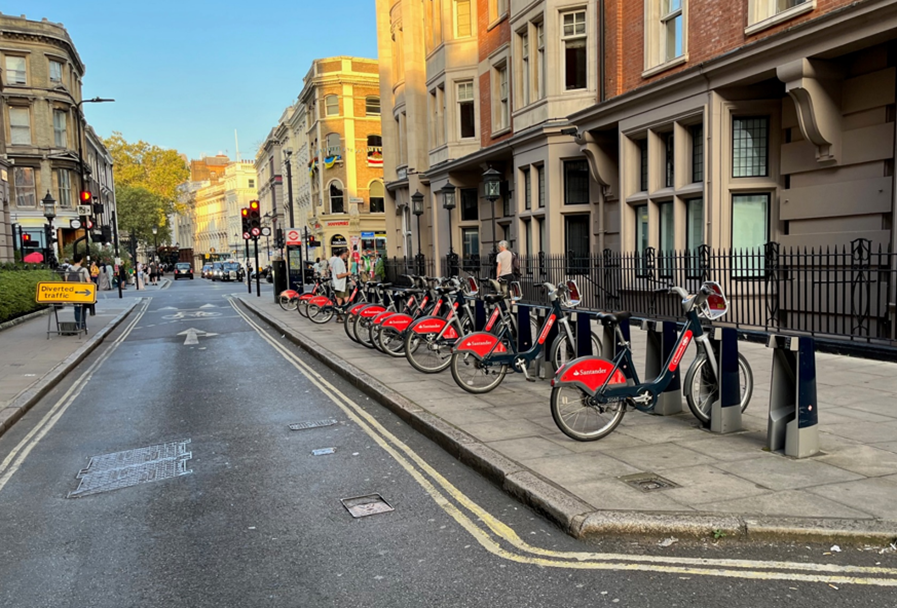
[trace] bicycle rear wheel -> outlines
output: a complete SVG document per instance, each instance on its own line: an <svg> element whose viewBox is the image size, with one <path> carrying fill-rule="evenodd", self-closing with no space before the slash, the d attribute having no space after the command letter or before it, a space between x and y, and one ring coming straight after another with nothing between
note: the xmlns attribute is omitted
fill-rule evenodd
<svg viewBox="0 0 897 608"><path fill-rule="evenodd" d="M358 343L359 341L356 334L356 329L359 318L359 314L348 314L345 318L344 326L344 330L347 336L354 342Z"/></svg>
<svg viewBox="0 0 897 608"><path fill-rule="evenodd" d="M491 365L485 364L469 352L457 352L452 355L450 365L453 378L458 385L467 392L475 394L481 394L489 392L499 386L507 372L507 365Z"/></svg>
<svg viewBox="0 0 897 608"><path fill-rule="evenodd" d="M309 304L307 310L308 319L317 324L324 324L330 321L334 315L334 307L326 305L324 306L319 306L315 304Z"/></svg>
<svg viewBox="0 0 897 608"><path fill-rule="evenodd" d="M684 378L683 389L689 408L705 428L710 426L712 406L718 395L718 382L708 362L706 353L700 352L689 368ZM743 413L751 399L753 388L753 376L751 368L745 357L740 352L738 356L739 370L739 381L741 396L741 409Z"/></svg>
<svg viewBox="0 0 897 608"><path fill-rule="evenodd" d="M392 327L381 327L378 340L381 351L393 357L402 357L404 354L404 336L402 332Z"/></svg>
<svg viewBox="0 0 897 608"><path fill-rule="evenodd" d="M298 302L296 298L284 295L280 295L278 299L278 303L283 310L288 311L295 310L297 306Z"/></svg>
<svg viewBox="0 0 897 608"><path fill-rule="evenodd" d="M600 439L611 433L621 422L625 413L625 403L619 402L603 405L595 403L591 396L582 389L576 386L566 385L557 385L552 389L551 398L551 411L553 419L560 430L568 436L578 441L592 441Z"/></svg>
<svg viewBox="0 0 897 608"><path fill-rule="evenodd" d="M552 345L549 357L551 362L556 370L559 369L577 357L575 344L571 344L565 333L561 333L556 339ZM602 353L601 343L597 335L591 331L592 355L596 357L601 357Z"/></svg>
<svg viewBox="0 0 897 608"><path fill-rule="evenodd" d="M309 299L301 299L297 301L296 311L303 317L308 318L308 309Z"/></svg>
<svg viewBox="0 0 897 608"><path fill-rule="evenodd" d="M451 364L452 350L452 344L437 339L439 334L435 332L423 334L418 334L414 332L409 332L404 341L405 355L412 367L423 373L437 373L443 371Z"/></svg>

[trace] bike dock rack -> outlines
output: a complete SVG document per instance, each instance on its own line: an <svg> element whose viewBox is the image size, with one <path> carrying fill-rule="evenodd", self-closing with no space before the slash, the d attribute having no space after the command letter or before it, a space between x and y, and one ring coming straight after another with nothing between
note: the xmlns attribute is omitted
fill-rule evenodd
<svg viewBox="0 0 897 608"><path fill-rule="evenodd" d="M710 432L724 434L736 432L743 430L741 401L737 330L733 328L717 328L712 329L711 339L715 342L715 350L718 354L717 366L719 387L716 397L711 406Z"/></svg>
<svg viewBox="0 0 897 608"><path fill-rule="evenodd" d="M815 340L811 338L786 336L773 334L768 337L767 347L774 349L773 356L768 425L767 446L772 452L784 449L785 455L801 459L819 453L818 414L815 356Z"/></svg>
<svg viewBox="0 0 897 608"><path fill-rule="evenodd" d="M678 335L678 324L673 321L667 321L645 320L642 324L642 329L648 332L646 348L645 380L653 379L660 375L675 346ZM667 388L658 397L652 412L655 415L665 416L674 415L682 412L682 401L680 371L677 367Z"/></svg>

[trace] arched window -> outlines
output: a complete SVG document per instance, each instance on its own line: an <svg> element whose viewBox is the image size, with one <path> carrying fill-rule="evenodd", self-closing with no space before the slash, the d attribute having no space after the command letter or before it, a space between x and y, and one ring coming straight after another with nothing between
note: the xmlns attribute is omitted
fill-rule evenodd
<svg viewBox="0 0 897 608"><path fill-rule="evenodd" d="M380 98L376 96L367 96L366 99L366 116L378 116L381 114L380 105Z"/></svg>
<svg viewBox="0 0 897 608"><path fill-rule="evenodd" d="M345 213L344 200L344 195L342 183L338 180L334 180L329 184L330 214L340 214Z"/></svg>
<svg viewBox="0 0 897 608"><path fill-rule="evenodd" d="M335 156L341 154L340 135L337 133L329 133L325 139L325 146L324 156L327 157Z"/></svg>
<svg viewBox="0 0 897 608"><path fill-rule="evenodd" d="M377 167L383 167L382 146L382 137L379 135L367 135L367 160L368 166Z"/></svg>
<svg viewBox="0 0 897 608"><path fill-rule="evenodd" d="M330 116L339 116L339 101L337 95L326 95L325 98L325 115L329 117Z"/></svg>
<svg viewBox="0 0 897 608"><path fill-rule="evenodd" d="M369 187L369 207L370 213L384 213L384 186L382 182L378 181L373 181Z"/></svg>
<svg viewBox="0 0 897 608"><path fill-rule="evenodd" d="M369 147L382 147L382 137L379 135L368 135L367 139L367 143Z"/></svg>

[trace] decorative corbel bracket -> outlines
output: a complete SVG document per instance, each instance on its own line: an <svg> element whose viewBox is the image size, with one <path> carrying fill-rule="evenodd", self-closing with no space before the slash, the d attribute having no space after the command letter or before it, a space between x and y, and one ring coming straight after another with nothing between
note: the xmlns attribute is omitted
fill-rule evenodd
<svg viewBox="0 0 897 608"><path fill-rule="evenodd" d="M575 135L575 141L588 161L591 177L602 186L602 194L605 199L612 199L617 197L617 172L615 164L611 158L599 144L593 134L587 131L583 132L578 131Z"/></svg>
<svg viewBox="0 0 897 608"><path fill-rule="evenodd" d="M822 60L803 58L777 67L777 78L786 84L786 90L795 104L800 129L806 139L816 146L816 158L819 163L837 163L840 159L841 135L842 131L840 101L840 87L843 80L831 64Z"/></svg>

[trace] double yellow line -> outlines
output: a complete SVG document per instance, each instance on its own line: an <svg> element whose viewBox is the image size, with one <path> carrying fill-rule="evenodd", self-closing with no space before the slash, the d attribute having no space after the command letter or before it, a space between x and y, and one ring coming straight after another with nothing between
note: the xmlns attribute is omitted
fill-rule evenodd
<svg viewBox="0 0 897 608"><path fill-rule="evenodd" d="M487 551L509 561L546 567L585 570L660 572L679 575L725 577L742 579L795 581L839 585L852 584L891 587L897 587L897 569L828 564L814 564L776 561L692 558L583 552L561 552L543 549L526 543L509 527L486 511L453 485L413 450L392 434L360 406L325 379L291 350L273 338L229 297L229 301L238 314L268 343L337 406L401 466L432 498L439 506L472 536Z"/></svg>

